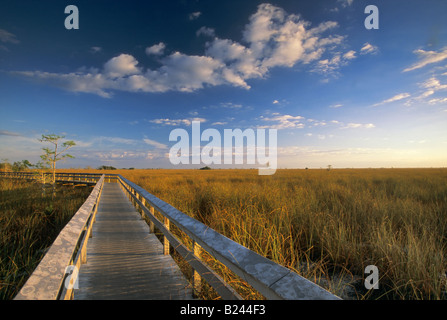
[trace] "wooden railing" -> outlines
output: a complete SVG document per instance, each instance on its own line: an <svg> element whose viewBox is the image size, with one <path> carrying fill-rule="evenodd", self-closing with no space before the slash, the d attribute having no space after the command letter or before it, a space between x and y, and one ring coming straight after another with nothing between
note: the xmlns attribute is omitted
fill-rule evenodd
<svg viewBox="0 0 447 320"><path fill-rule="evenodd" d="M104 174L105 182L116 182L118 174L87 173L61 173L59 172L55 174L56 182L63 183L92 184L96 184L99 180ZM48 172L41 173L29 171L25 172L0 172L0 177L21 179L36 180L43 180L49 183L52 178L52 173Z"/></svg>
<svg viewBox="0 0 447 320"><path fill-rule="evenodd" d="M67 181L76 181L80 179L99 179L95 187L87 200L69 223L62 231L33 274L22 289L16 299L28 299L41 294L49 299L66 299L72 297L72 290L67 290L65 283L69 276L65 272L67 266L77 266L71 270L79 270L79 264L85 261L85 249L95 216L103 184L106 179L110 182L118 182L136 208L140 210L142 215L148 219L151 233L157 228L163 235L164 254L169 254L171 247L176 250L193 269L193 287L198 291L202 278L209 283L223 299L241 299L241 296L201 259L201 251L204 250L244 280L261 294L268 299L306 300L313 299L321 300L325 299L336 300L340 298L298 274L264 257L228 238L182 212L148 192L139 186L120 175L77 174L67 173L58 173L58 177ZM181 242L170 230L171 223L191 239L193 244L191 249ZM0 176L30 178L27 174L8 175L3 173Z"/></svg>
<svg viewBox="0 0 447 320"><path fill-rule="evenodd" d="M118 180L124 190L133 201L135 206L141 209L143 215L149 219L152 233L155 225L163 234L165 255L169 253L169 246L173 247L191 266L195 270L194 286L198 285L201 276L220 294L223 299L240 299L241 297L210 268L200 259L200 250L205 250L268 299L316 299L320 300L325 299L338 300L340 298L298 274L262 256L217 232L156 197L134 183L119 175ZM170 224L173 224L193 240L193 249L189 249L170 232ZM160 221L155 214L155 210L164 218Z"/></svg>
<svg viewBox="0 0 447 320"><path fill-rule="evenodd" d="M30 277L15 298L15 300L38 300L71 299L73 296L73 289L77 287L74 282L77 278L77 273L81 265L86 262L86 253L88 240L92 235L92 227L95 220L98 205L101 195L105 177L103 174L99 179L91 193L86 201L62 230Z"/></svg>

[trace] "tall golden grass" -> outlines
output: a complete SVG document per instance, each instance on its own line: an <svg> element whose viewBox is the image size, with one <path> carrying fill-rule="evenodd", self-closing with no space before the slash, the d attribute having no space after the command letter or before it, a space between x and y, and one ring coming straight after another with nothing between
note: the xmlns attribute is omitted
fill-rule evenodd
<svg viewBox="0 0 447 320"><path fill-rule="evenodd" d="M61 230L87 198L92 188L84 187L58 186L54 198L52 189L43 195L41 185L23 180L16 180L0 178L0 300L13 299L43 257L47 249L53 242Z"/></svg>
<svg viewBox="0 0 447 320"><path fill-rule="evenodd" d="M376 298L403 299L446 299L447 169L355 169L349 170L279 170L274 176L258 176L256 170L121 170L109 172L121 174L155 195L228 237L326 287L335 294L346 295L346 288L351 288L349 298L365 299ZM20 183L3 182L1 203L2 251L2 270L16 269L15 275L24 275L25 261L35 261L33 253L27 254L43 235L48 238L48 231L40 225L52 215L49 204L42 200L44 207L29 209L30 203L24 205L24 199L33 199L22 190L30 188ZM261 298L257 294L220 264L207 257L209 263L216 269L247 298ZM376 265L380 272L380 290L366 290L362 283L364 267L371 264ZM11 285L10 275L2 274L2 290ZM30 220L21 219L26 213L16 213L17 207L27 208ZM18 222L28 224L30 228L16 227ZM14 236L13 228L24 232ZM16 250L7 251L13 243ZM217 296L207 292L208 299ZM92 170L81 170L85 172L105 172Z"/></svg>
<svg viewBox="0 0 447 320"><path fill-rule="evenodd" d="M266 257L297 272L345 298L360 299L446 299L447 241L447 169L395 169L279 170L273 176L259 176L256 170L116 170L108 173L119 173L185 213L203 222L217 231ZM376 265L379 271L379 290L366 290L363 283L364 270L367 265ZM260 297L216 262L209 261L230 282L235 283L246 299Z"/></svg>

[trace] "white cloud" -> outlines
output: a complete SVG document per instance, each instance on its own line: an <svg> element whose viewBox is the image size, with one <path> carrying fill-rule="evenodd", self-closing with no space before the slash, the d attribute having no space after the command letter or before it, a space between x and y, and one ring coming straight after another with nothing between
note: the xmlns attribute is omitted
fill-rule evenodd
<svg viewBox="0 0 447 320"><path fill-rule="evenodd" d="M258 11L250 17L249 22L246 26L243 33L243 39L247 42L252 53L255 58L260 60L261 66L264 70L272 67L281 66L291 67L299 62L306 64L319 59L329 45L340 44L344 37L334 36L325 38L320 35L326 31L335 28L339 25L332 21L324 22L313 28L309 28L310 23L301 19L300 15L288 14L281 8L268 4L262 4L258 6Z"/></svg>
<svg viewBox="0 0 447 320"><path fill-rule="evenodd" d="M351 50L349 51L343 55L344 58L349 60L354 59L356 58L355 54L357 53L353 50Z"/></svg>
<svg viewBox="0 0 447 320"><path fill-rule="evenodd" d="M416 99L423 99L428 97L432 95L437 91L440 90L447 89L447 85L441 85L440 81L434 77L432 77L426 81L421 85L425 90L422 94L415 98Z"/></svg>
<svg viewBox="0 0 447 320"><path fill-rule="evenodd" d="M447 47L445 47L438 52L434 51L426 51L422 49L420 49L413 51L414 53L420 57L420 61L419 61L411 66L403 70L403 72L407 72L410 71L424 67L429 64L440 62L447 59Z"/></svg>
<svg viewBox="0 0 447 320"><path fill-rule="evenodd" d="M355 0L338 0L338 2L341 2L343 7L351 6L354 1Z"/></svg>
<svg viewBox="0 0 447 320"><path fill-rule="evenodd" d="M248 89L250 86L246 83L246 79L263 77L265 70L261 68L260 61L255 58L251 49L231 40L215 38L211 43L207 43L206 54L216 60L221 62L225 67L222 74L223 78L227 81L234 84Z"/></svg>
<svg viewBox="0 0 447 320"><path fill-rule="evenodd" d="M210 28L203 26L198 30L197 29L196 36L204 35L205 36L214 37L215 35L215 30L212 28Z"/></svg>
<svg viewBox="0 0 447 320"><path fill-rule="evenodd" d="M439 91L443 91L447 90L447 84L443 84L435 77L437 76L433 76L423 82L418 84L421 89L420 93L413 98L408 100L404 105L408 106L412 105L414 102L434 104L441 103L445 102L447 98L446 98L439 94ZM431 100L427 101L427 97L431 97ZM431 96L436 95L435 98Z"/></svg>
<svg viewBox="0 0 447 320"><path fill-rule="evenodd" d="M225 102L227 103L222 103L218 106L221 108L236 109L242 109L243 107L243 105L241 104L237 104L230 102Z"/></svg>
<svg viewBox="0 0 447 320"><path fill-rule="evenodd" d="M159 69L144 69L131 54L120 54L105 63L102 70L91 68L80 68L77 72L67 73L52 73L40 71L22 71L14 73L71 91L97 94L103 97L111 97L114 91L118 90L132 92L163 92L174 91L191 92L211 86L229 85L246 89L250 89L247 79L266 78L270 69L276 67L292 67L299 63L306 65L312 63L318 64L312 71L316 70L326 74L332 73L356 56L353 50L343 53L332 53L344 40L344 36L334 35L325 36L322 34L339 26L333 21L324 22L312 28L309 22L303 20L299 15L289 14L281 8L268 4L261 4L249 20L243 31L243 44L229 39L220 39L214 36L214 29L201 27L196 34L212 36L213 40L206 44L204 55L191 55L175 52L161 59ZM166 45L161 42L145 49L147 55L162 55ZM15 39L8 33L3 32L3 39ZM196 12L191 15L192 19L200 16L200 12ZM321 60L324 54L328 56Z"/></svg>
<svg viewBox="0 0 447 320"><path fill-rule="evenodd" d="M189 20L195 20L199 18L201 14L201 12L197 11L198 12L194 12L190 14L189 15Z"/></svg>
<svg viewBox="0 0 447 320"><path fill-rule="evenodd" d="M168 148L167 145L157 142L157 141L146 138L144 138L143 141L147 144L155 147L161 149L166 149Z"/></svg>
<svg viewBox="0 0 447 320"><path fill-rule="evenodd" d="M74 92L92 93L107 98L108 98L112 95L104 90L111 87L109 78L108 80L105 75L93 72L83 73L76 73L76 72L65 74L36 71L13 71L12 74L28 77L53 86Z"/></svg>
<svg viewBox="0 0 447 320"><path fill-rule="evenodd" d="M118 78L130 75L139 74L141 73L141 70L137 67L138 61L132 56L128 54L122 54L109 60L104 66L104 73L113 78Z"/></svg>
<svg viewBox="0 0 447 320"><path fill-rule="evenodd" d="M192 121L206 122L207 120L203 118L198 118L182 119L178 119L160 118L162 119L157 119L149 120L149 122L157 124L172 126L177 126L184 125L188 126L192 124Z"/></svg>
<svg viewBox="0 0 447 320"><path fill-rule="evenodd" d="M361 49L360 50L360 54L376 54L378 51L378 47L376 46L374 46L369 43L365 43Z"/></svg>
<svg viewBox="0 0 447 320"><path fill-rule="evenodd" d="M411 96L409 93L400 93L388 99L384 100L381 102L375 104L372 106L377 106L397 101L404 99L405 99Z"/></svg>
<svg viewBox="0 0 447 320"><path fill-rule="evenodd" d="M429 104L447 103L447 97L445 98L435 98L428 101ZM447 109L443 110L446 111L447 111Z"/></svg>
<svg viewBox="0 0 447 320"><path fill-rule="evenodd" d="M225 67L223 63L218 60L205 56L196 56L186 55L179 52L175 52L163 60L164 65L159 69L157 77L151 78L155 82L161 82L165 87L176 91L191 92L202 88L207 85L214 86L230 82L238 87L239 83L228 81L230 79L224 79L222 71Z"/></svg>
<svg viewBox="0 0 447 320"><path fill-rule="evenodd" d="M426 98L430 97L436 94L440 91L447 90L447 84L442 84L434 75L432 77L423 82L418 85L422 89L420 94L409 100L405 103L406 106L410 106L415 102L422 102L427 101ZM445 101L444 97L438 97L435 97L428 101L429 104L434 104L446 102Z"/></svg>
<svg viewBox="0 0 447 320"><path fill-rule="evenodd" d="M15 35L3 29L0 29L0 41L4 43L8 43L17 44L21 41L17 40L17 39Z"/></svg>
<svg viewBox="0 0 447 320"><path fill-rule="evenodd" d="M13 132L5 130L0 130L0 137L1 135L6 136L21 136L20 134Z"/></svg>
<svg viewBox="0 0 447 320"><path fill-rule="evenodd" d="M315 72L328 76L338 76L339 72L338 71L341 67L347 65L349 60L355 59L355 55L350 51L343 55L338 54L334 55L331 59L325 59L318 61L318 62L312 71Z"/></svg>
<svg viewBox="0 0 447 320"><path fill-rule="evenodd" d="M262 125L257 127L263 129L291 129L314 128L330 128L328 127L343 129L370 129L375 128L375 125L371 123L355 123L351 122L346 124L344 122L336 120L327 121L325 120L320 120L309 118L307 119L301 116L294 116L287 114L272 113L271 116L267 117L261 116L260 120L264 122L274 122L270 125ZM307 136L313 136L313 133L309 132L304 135ZM324 138L328 137L332 138L334 135L324 135Z"/></svg>
<svg viewBox="0 0 447 320"><path fill-rule="evenodd" d="M161 42L157 44L146 48L145 53L148 55L162 55L166 46L163 42Z"/></svg>
<svg viewBox="0 0 447 320"><path fill-rule="evenodd" d="M344 129L349 129L364 128L368 129L375 128L375 125L371 123L366 124L354 123L349 123L345 126L341 128Z"/></svg>
<svg viewBox="0 0 447 320"><path fill-rule="evenodd" d="M265 129L269 128L270 129L289 129L304 128L305 124L303 123L304 117L300 116L285 115L281 115L277 113L273 113L273 117L262 117L260 118L264 121L271 122L276 122L276 124L259 126L258 128Z"/></svg>
<svg viewBox="0 0 447 320"><path fill-rule="evenodd" d="M116 161L130 159L142 159L151 160L151 159L163 157L163 154L157 154L152 152L144 151L117 150L113 150L111 151L102 151L92 152L88 154L82 155L80 156L84 158L99 159L102 161Z"/></svg>
<svg viewBox="0 0 447 320"><path fill-rule="evenodd" d="M422 87L436 91L440 90L444 90L447 89L447 84L441 84L441 82L434 76L422 83Z"/></svg>
<svg viewBox="0 0 447 320"><path fill-rule="evenodd" d="M137 141L132 139L117 137L113 137L101 136L93 139L93 143L100 143L109 142L115 144L120 144L133 145L137 143Z"/></svg>
<svg viewBox="0 0 447 320"><path fill-rule="evenodd" d="M98 46L94 46L90 48L90 52L93 53L97 53L102 51L102 48Z"/></svg>

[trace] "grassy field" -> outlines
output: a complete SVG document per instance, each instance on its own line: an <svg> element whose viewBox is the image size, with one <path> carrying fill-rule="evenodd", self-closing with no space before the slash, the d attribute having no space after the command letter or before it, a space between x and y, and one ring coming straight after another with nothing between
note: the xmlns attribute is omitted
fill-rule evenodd
<svg viewBox="0 0 447 320"><path fill-rule="evenodd" d="M279 170L273 176L259 176L256 170L116 170L109 173L119 173L185 213L203 222L219 232L266 257L299 273L345 298L360 299L446 299L447 243L447 169L353 169L325 170L316 169L312 170ZM255 293L216 262L209 258L209 263L238 288L245 298L260 298ZM365 270L366 265L376 265L379 271L379 289L367 291L364 286Z"/></svg>
<svg viewBox="0 0 447 320"><path fill-rule="evenodd" d="M112 171L74 170L70 171L119 173L185 213L203 222L222 234L318 283L337 295L352 299L447 299L447 169L379 169L287 170L283 169L271 176L259 176L257 170L120 170ZM263 298L216 261L205 255L206 261L240 292L246 300ZM364 286L364 270L367 265L376 265L379 271L379 290L366 290ZM23 259L30 246L18 239L16 248L21 248L13 254ZM22 270L25 262L12 262L2 253L10 267ZM45 209L38 209L35 221L46 217ZM211 291L205 290L203 298L213 299L218 297ZM1 221L2 229L8 220L3 217ZM17 205L8 205L10 210ZM33 233L40 232L32 228Z"/></svg>
<svg viewBox="0 0 447 320"><path fill-rule="evenodd" d="M87 198L92 188L84 187L58 186L56 190L56 197L53 199L51 190L44 194L39 184L25 181L0 178L0 300L13 299L42 258L48 248L61 230Z"/></svg>

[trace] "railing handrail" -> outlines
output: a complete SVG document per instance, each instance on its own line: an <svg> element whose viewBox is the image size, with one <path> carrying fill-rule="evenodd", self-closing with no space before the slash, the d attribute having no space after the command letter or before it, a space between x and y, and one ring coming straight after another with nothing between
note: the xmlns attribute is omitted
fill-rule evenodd
<svg viewBox="0 0 447 320"><path fill-rule="evenodd" d="M106 180L110 182L117 179L118 174L98 173L81 173L59 172L55 173L56 182L65 183L71 183L86 184L93 185L104 175ZM43 175L45 178L43 183L50 183L51 178L53 174L50 172L43 172L43 173L35 171L21 171L13 172L0 172L0 177L11 178L24 178L32 180L39 180Z"/></svg>
<svg viewBox="0 0 447 320"><path fill-rule="evenodd" d="M146 202L197 243L212 256L219 261L244 280L268 299L273 299L298 300L296 299L337 300L340 298L314 283L289 269L274 262L264 257L219 233L195 219L185 214L169 204L158 198L139 186L125 178L119 175L117 180L123 184L126 184L135 191L134 198L137 199L136 194L143 198ZM146 216L152 220L157 219L152 215L148 215L146 211ZM138 205L142 205L141 200ZM164 234L167 230L162 230Z"/></svg>
<svg viewBox="0 0 447 320"><path fill-rule="evenodd" d="M104 174L96 184L88 198L62 230L45 255L14 299L19 300L41 300L70 299L72 295L72 286L66 286L67 276L66 272L68 266L73 265L79 270L80 264L85 262L86 256L87 241L90 235L105 178Z"/></svg>
<svg viewBox="0 0 447 320"><path fill-rule="evenodd" d="M111 177L115 177L115 178L120 174L102 173L91 173L69 172L56 172L55 175L58 176L92 176L100 178L103 174L106 178ZM35 171L9 171L3 172L5 171L0 171L0 176L9 176L18 175L26 176L26 175L30 176L34 176L39 172ZM43 172L43 174L48 175L52 175L52 172Z"/></svg>

